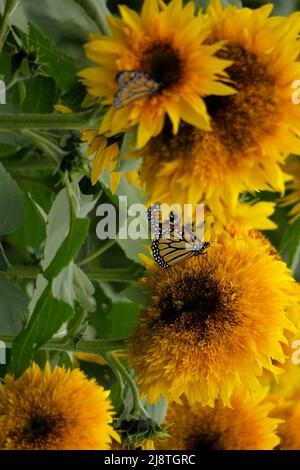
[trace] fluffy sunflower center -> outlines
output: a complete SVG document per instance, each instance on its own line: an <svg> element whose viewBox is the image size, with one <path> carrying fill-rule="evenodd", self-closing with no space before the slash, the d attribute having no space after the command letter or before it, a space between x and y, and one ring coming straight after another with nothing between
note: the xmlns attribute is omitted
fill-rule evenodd
<svg viewBox="0 0 300 470"><path fill-rule="evenodd" d="M60 416L54 416L50 414L41 413L37 411L38 412L32 414L28 419L20 435L17 439L17 441L29 444L34 447L44 446L46 442L50 441L59 435L65 424L64 419Z"/></svg>
<svg viewBox="0 0 300 470"><path fill-rule="evenodd" d="M203 276L194 276L188 275L183 279L178 280L160 300L158 304L158 308L161 320L164 324L170 325L177 324L186 329L200 332L200 339L204 339L207 335L212 325L226 322L231 324L235 324L235 319L231 309L228 305L232 307L232 288L229 288L225 291L221 289L218 283L210 273Z"/></svg>
<svg viewBox="0 0 300 470"><path fill-rule="evenodd" d="M49 434L53 431L53 427L55 423L55 419L45 416L39 415L36 415L32 416L27 424L26 429L27 430L29 435L34 439L40 439L47 438Z"/></svg>
<svg viewBox="0 0 300 470"><path fill-rule="evenodd" d="M191 439L189 443L189 447L191 450L208 451L222 450L221 446L220 445L220 438L219 434L207 433L203 432L203 433L198 434Z"/></svg>
<svg viewBox="0 0 300 470"><path fill-rule="evenodd" d="M274 78L270 76L265 65L259 62L256 55L247 51L238 44L230 44L216 54L221 58L230 60L234 62L227 70L229 76L238 92L237 94L228 96L210 96L205 99L209 113L212 117L212 122L213 128L218 134L220 139L226 147L233 151L240 151L254 144L261 134L268 131L272 125L272 116L276 105L275 90L275 83Z"/></svg>
<svg viewBox="0 0 300 470"><path fill-rule="evenodd" d="M141 62L141 69L148 73L151 78L161 85L161 88L166 89L176 84L180 81L182 74L182 61L178 52L171 44L158 42L146 48L143 52Z"/></svg>

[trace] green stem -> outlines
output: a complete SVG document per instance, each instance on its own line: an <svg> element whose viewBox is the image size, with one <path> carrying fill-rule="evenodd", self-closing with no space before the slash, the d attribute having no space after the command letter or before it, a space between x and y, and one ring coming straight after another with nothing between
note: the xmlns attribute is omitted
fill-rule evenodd
<svg viewBox="0 0 300 470"><path fill-rule="evenodd" d="M71 340L66 343L61 341L57 339L53 339L48 342L41 347L40 350L47 350L75 352L85 352L93 354L98 354L103 356L108 353L121 351L126 350L126 344L125 340L119 339L91 340L87 340L83 339L78 342L77 343ZM16 337L8 336L0 336L0 340L4 342L7 348L11 348Z"/></svg>
<svg viewBox="0 0 300 470"><path fill-rule="evenodd" d="M10 28L10 21L11 17L18 5L20 0L7 0L5 6L3 15L0 22L0 53L1 53Z"/></svg>
<svg viewBox="0 0 300 470"><path fill-rule="evenodd" d="M81 331L86 321L88 315L86 310L82 309L81 310L74 320L68 331L66 335L60 338L56 338L56 341L62 344L69 344L72 339L78 335Z"/></svg>
<svg viewBox="0 0 300 470"><path fill-rule="evenodd" d="M4 158L2 162L6 169L14 173L24 175L24 170L26 173L38 171L45 171L49 172L56 170L57 164L46 159L34 160L33 159L29 160L24 159L20 161L18 160L13 160L9 158Z"/></svg>
<svg viewBox="0 0 300 470"><path fill-rule="evenodd" d="M32 113L28 114L0 114L0 130L17 131L24 129L79 129L83 128L90 129L97 129L101 118L101 111L96 113L89 110L90 111L76 113L64 114L58 114L54 113L48 114L36 114Z"/></svg>
<svg viewBox="0 0 300 470"><path fill-rule="evenodd" d="M83 259L78 262L78 266L80 266L80 267L90 263L92 261L100 256L108 250L113 246L114 246L117 240L115 239L111 239L113 240L110 240L92 253Z"/></svg>
<svg viewBox="0 0 300 470"><path fill-rule="evenodd" d="M109 282L128 283L137 282L140 276L140 271L129 269L106 269L90 270L86 269L88 270L84 270L85 274L92 280L105 281ZM6 271L0 271L0 279L35 279L40 272L41 274L41 270L39 267L23 266L15 266Z"/></svg>
<svg viewBox="0 0 300 470"><path fill-rule="evenodd" d="M63 150L50 140L44 137L37 132L28 129L24 129L20 132L23 135L34 143L38 149L39 149L46 155L52 159L56 164L61 159L67 154Z"/></svg>
<svg viewBox="0 0 300 470"><path fill-rule="evenodd" d="M137 415L141 415L149 418L148 414L144 408L140 400L139 393L137 386L135 382L123 364L115 357L111 354L106 354L105 358L111 367L114 371L118 371L123 378L128 384L132 392L133 396L134 403L133 412Z"/></svg>

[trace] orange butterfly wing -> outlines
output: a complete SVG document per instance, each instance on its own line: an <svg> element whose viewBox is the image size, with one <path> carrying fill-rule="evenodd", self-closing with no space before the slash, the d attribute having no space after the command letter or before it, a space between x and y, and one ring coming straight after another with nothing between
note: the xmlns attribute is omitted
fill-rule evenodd
<svg viewBox="0 0 300 470"><path fill-rule="evenodd" d="M120 88L115 97L115 107L118 109L123 107L143 97L152 95L158 91L159 87L158 83L153 80L149 78L144 74L140 72L123 72L116 78Z"/></svg>

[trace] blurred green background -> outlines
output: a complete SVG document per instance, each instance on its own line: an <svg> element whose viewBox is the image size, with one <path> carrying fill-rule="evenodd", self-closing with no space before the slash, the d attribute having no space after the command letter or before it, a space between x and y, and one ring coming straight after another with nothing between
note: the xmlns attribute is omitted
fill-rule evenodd
<svg viewBox="0 0 300 470"><path fill-rule="evenodd" d="M244 0L243 3L244 6L248 6L254 8L264 5L264 4L273 3L275 6L274 14L286 15L298 9L300 10L300 0L276 0L272 1L258 0ZM118 4L125 4L135 9L139 8L142 4L144 0L108 0L107 4L111 10L116 13ZM205 1L202 2L205 3Z"/></svg>

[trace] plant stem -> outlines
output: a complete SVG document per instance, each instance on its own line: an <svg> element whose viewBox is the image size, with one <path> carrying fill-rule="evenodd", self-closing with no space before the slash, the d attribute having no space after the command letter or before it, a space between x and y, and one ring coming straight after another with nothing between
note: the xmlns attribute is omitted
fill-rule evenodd
<svg viewBox="0 0 300 470"><path fill-rule="evenodd" d="M109 352L113 352L122 351L126 349L125 340L119 339L88 340L84 339L77 342L77 343L71 340L68 342L63 342L57 339L53 339L39 348L41 350L47 350L75 352L86 352L88 353L104 355ZM5 343L6 347L10 348L15 340L15 337L7 336L0 336L0 340Z"/></svg>
<svg viewBox="0 0 300 470"><path fill-rule="evenodd" d="M117 240L115 239L111 239L113 240L110 240L92 253L77 263L80 267L85 265L89 263L100 256L108 250L115 244Z"/></svg>
<svg viewBox="0 0 300 470"><path fill-rule="evenodd" d="M0 22L0 52L1 54L6 39L9 32L10 24L10 19L11 17L18 5L20 0L7 0L5 6L3 15Z"/></svg>
<svg viewBox="0 0 300 470"><path fill-rule="evenodd" d="M20 161L16 160L13 160L9 158L4 158L1 162L5 167L8 170L16 174L16 173L24 176L24 171L26 172L26 176L30 172L38 171L42 171L53 172L57 169L57 164L46 159L34 160L33 159L29 160L24 159Z"/></svg>
<svg viewBox="0 0 300 470"><path fill-rule="evenodd" d="M61 159L67 154L62 149L50 140L41 135L37 132L27 129L23 129L21 132L22 135L32 141L35 145L35 146L56 163Z"/></svg>
<svg viewBox="0 0 300 470"><path fill-rule="evenodd" d="M140 400L139 393L137 386L135 382L126 368L116 357L111 354L105 354L105 358L111 367L114 371L118 371L123 378L129 385L133 395L134 405L133 412L139 415L145 416L145 417L149 418L148 414L144 408Z"/></svg>
<svg viewBox="0 0 300 470"><path fill-rule="evenodd" d="M97 129L101 118L101 112L90 111L66 114L58 114L54 113L48 114L36 114L32 113L28 114L0 114L0 129L8 131L18 131L24 129L79 129L83 128L92 129Z"/></svg>
<svg viewBox="0 0 300 470"><path fill-rule="evenodd" d="M92 280L123 283L131 283L137 281L140 275L140 271L129 269L100 269L96 270L84 270L85 274ZM23 266L15 266L6 271L0 271L0 279L35 279L40 272L41 274L41 270L39 267Z"/></svg>

